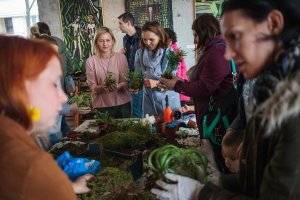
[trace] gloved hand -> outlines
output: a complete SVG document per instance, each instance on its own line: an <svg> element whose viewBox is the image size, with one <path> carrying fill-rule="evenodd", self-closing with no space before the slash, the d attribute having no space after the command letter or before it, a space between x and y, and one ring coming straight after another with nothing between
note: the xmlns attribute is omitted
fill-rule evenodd
<svg viewBox="0 0 300 200"><path fill-rule="evenodd" d="M202 189L204 185L197 181L193 179L183 176L174 174L166 173L165 177L170 180L178 183L172 184L168 184L160 180L157 181L156 184L165 190L162 190L154 188L151 189L151 192L156 195L157 199L161 199L176 200L190 200L197 199L201 190Z"/></svg>

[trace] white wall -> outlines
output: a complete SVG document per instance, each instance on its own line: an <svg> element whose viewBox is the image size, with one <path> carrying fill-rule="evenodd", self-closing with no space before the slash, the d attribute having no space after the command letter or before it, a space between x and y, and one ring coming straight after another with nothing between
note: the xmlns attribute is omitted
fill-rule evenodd
<svg viewBox="0 0 300 200"><path fill-rule="evenodd" d="M185 59L188 67L189 68L195 64L195 56L194 49L188 48L187 47L193 46L193 36L191 28L194 17L194 0L173 0L173 22L174 30L177 34L178 46L187 51L189 53ZM104 25L112 29L115 35L117 42L115 46L115 50L118 51L122 46L122 37L125 35L118 29L118 21L117 17L125 12L125 4L123 0L103 0L103 9ZM40 21L46 22L50 27L52 34L61 37L61 28L60 17L58 7L58 0L38 0L39 13Z"/></svg>

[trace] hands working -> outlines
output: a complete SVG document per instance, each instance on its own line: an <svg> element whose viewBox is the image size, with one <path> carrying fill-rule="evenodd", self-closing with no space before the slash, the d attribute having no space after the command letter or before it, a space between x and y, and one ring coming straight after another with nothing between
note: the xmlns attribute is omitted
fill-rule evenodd
<svg viewBox="0 0 300 200"><path fill-rule="evenodd" d="M195 111L195 107L193 106L183 105L185 106L183 106L178 109L181 113L185 113L190 111L193 112Z"/></svg>
<svg viewBox="0 0 300 200"><path fill-rule="evenodd" d="M125 88L124 84L120 83L119 84L115 83L117 84L113 84L108 87L104 86L105 85L100 85L96 86L95 91L97 93L112 92L117 90L118 91L123 91Z"/></svg>
<svg viewBox="0 0 300 200"><path fill-rule="evenodd" d="M170 180L177 183L173 184L169 184L162 181L163 180L159 180L155 183L163 189L164 190L157 189L155 188L151 189L151 192L156 195L157 199L164 200L189 200L198 199L199 194L204 185L197 181L193 179L183 176L174 174L166 173L165 177Z"/></svg>
<svg viewBox="0 0 300 200"><path fill-rule="evenodd" d="M175 75L172 79L160 78L160 80L158 84L158 87L164 89L170 90L174 90L175 85L178 80L182 80L182 79L176 76Z"/></svg>
<svg viewBox="0 0 300 200"><path fill-rule="evenodd" d="M144 81L144 86L147 88L154 88L158 86L159 81L157 80L149 79L145 78Z"/></svg>
<svg viewBox="0 0 300 200"><path fill-rule="evenodd" d="M72 184L73 190L76 194L81 194L89 192L90 190L87 186L87 181L91 180L94 176L90 174L86 174L82 176L81 176L75 180Z"/></svg>
<svg viewBox="0 0 300 200"><path fill-rule="evenodd" d="M76 102L70 105L70 111L76 113L83 114L87 114L91 112L91 108L89 107L78 107L77 103Z"/></svg>

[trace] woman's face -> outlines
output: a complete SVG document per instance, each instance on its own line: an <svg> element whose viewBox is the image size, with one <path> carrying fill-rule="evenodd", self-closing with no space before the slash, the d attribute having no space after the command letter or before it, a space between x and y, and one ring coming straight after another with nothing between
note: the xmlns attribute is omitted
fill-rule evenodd
<svg viewBox="0 0 300 200"><path fill-rule="evenodd" d="M106 33L101 34L98 38L97 40L97 44L101 53L104 53L111 52L113 48L114 42L110 34L106 32Z"/></svg>
<svg viewBox="0 0 300 200"><path fill-rule="evenodd" d="M158 46L160 40L159 36L158 36L154 33L150 31L143 31L142 34L142 38L143 42L149 50L154 51Z"/></svg>
<svg viewBox="0 0 300 200"><path fill-rule="evenodd" d="M62 74L60 62L56 57L53 57L48 63L44 71L34 80L26 81L25 83L26 87L26 91L28 95L29 101L32 106L40 110L40 119L34 123L33 131L40 131L45 130L50 127L54 125L54 121L59 112L62 108L62 104L67 101L67 97L62 90L61 85L61 76Z"/></svg>
<svg viewBox="0 0 300 200"><path fill-rule="evenodd" d="M274 41L270 39L264 39L272 34L272 32L268 23L267 20L260 23L258 23L247 17L239 10L235 10L224 13L221 20L221 31L226 41L227 45L225 56L228 60L232 58L234 59L236 64L246 79L251 79L255 77L263 71L272 61L275 51L276 45Z"/></svg>

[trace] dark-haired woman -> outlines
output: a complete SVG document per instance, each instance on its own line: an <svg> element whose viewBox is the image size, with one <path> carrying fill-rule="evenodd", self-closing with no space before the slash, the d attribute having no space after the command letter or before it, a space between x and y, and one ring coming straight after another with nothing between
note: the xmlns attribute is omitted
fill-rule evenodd
<svg viewBox="0 0 300 200"><path fill-rule="evenodd" d="M202 130L202 122L203 116L208 109L208 105L212 98L216 107L227 110L226 114L229 120L229 124L235 118L237 105L236 107L237 97L233 88L232 77L232 71L230 62L224 58L225 49L226 47L224 39L220 35L219 21L216 18L209 14L205 14L198 17L193 23L192 27L194 35L194 41L199 54L199 59L189 81L186 81L174 76L173 80L161 78L159 86L166 89L174 90L179 93L192 97L194 101L197 124L201 138L205 137ZM212 143L215 159L219 170L223 173L227 173L229 171L226 167L222 156L220 144L224 135L226 130L221 128L216 127L212 134L216 141Z"/></svg>
<svg viewBox="0 0 300 200"><path fill-rule="evenodd" d="M246 79L258 78L254 88L254 112L247 126L243 147L240 159L240 177L236 179L222 179L222 188L210 183L204 185L191 179L179 176L180 181L170 189L170 185L164 184L163 188L168 188L167 192L161 191L153 191L161 198L167 198L172 194L179 194L183 190L188 198L193 196L198 199L252 199L293 200L300 199L300 158L298 154L300 150L300 117L300 78L299 74L300 60L300 15L298 11L300 1L292 0L281 1L277 0L264 1L258 0L247 1L235 0L224 1L221 28L227 43L226 57L235 59L238 66Z"/></svg>
<svg viewBox="0 0 300 200"><path fill-rule="evenodd" d="M151 115L162 115L166 104L165 99L167 94L169 99L169 104L172 110L177 110L180 106L180 102L179 93L172 91L162 91L157 88L158 81L167 68L168 61L166 55L169 50L168 45L167 36L163 28L158 24L160 23L153 21L155 22L147 22L142 28L142 33L141 48L136 52L135 61L135 69L141 69L142 73L145 74L143 100L143 113ZM177 72L174 70L174 74Z"/></svg>

